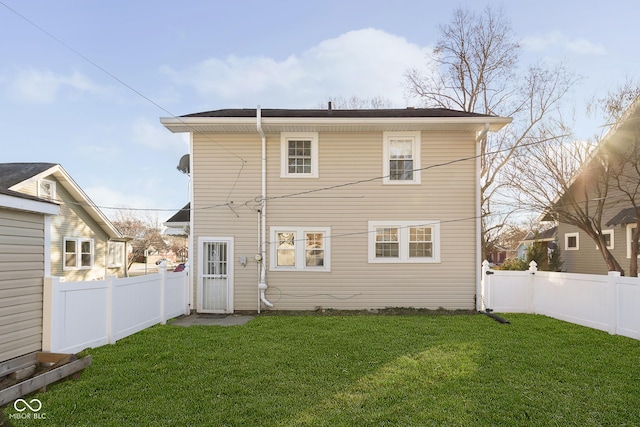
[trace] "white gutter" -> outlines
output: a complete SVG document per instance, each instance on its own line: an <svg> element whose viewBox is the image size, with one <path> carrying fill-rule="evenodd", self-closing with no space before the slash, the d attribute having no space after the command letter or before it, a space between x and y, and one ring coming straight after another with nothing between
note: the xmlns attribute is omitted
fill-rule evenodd
<svg viewBox="0 0 640 427"><path fill-rule="evenodd" d="M260 301L269 307L273 307L273 303L267 300L266 293L268 286L266 282L266 224L266 137L263 131L261 121L261 110L259 105L256 110L257 130L261 137L261 147L262 152L261 157L261 207L259 219L260 227L259 233L260 245L260 254L258 262L260 267L258 288L259 292L259 299L257 312L260 313L261 306Z"/></svg>
<svg viewBox="0 0 640 427"><path fill-rule="evenodd" d="M485 123L484 128L476 137L476 222L476 294L476 311L483 311L484 299L484 294L482 286L482 222L481 218L482 212L481 199L482 201L481 186L481 166L482 146L481 141L488 136L487 134L490 129L490 123Z"/></svg>

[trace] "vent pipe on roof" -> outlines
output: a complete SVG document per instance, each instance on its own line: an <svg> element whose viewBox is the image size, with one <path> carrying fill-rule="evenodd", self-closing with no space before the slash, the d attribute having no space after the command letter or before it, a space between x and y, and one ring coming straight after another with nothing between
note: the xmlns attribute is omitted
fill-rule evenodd
<svg viewBox="0 0 640 427"><path fill-rule="evenodd" d="M329 101L328 104L328 111L331 112L332 110L332 101Z"/></svg>

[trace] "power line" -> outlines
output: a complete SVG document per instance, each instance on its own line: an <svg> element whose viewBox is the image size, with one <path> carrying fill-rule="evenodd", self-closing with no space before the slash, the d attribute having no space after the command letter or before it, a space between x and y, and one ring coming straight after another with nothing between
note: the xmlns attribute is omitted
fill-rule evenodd
<svg viewBox="0 0 640 427"><path fill-rule="evenodd" d="M88 57L64 41L57 37L47 30L8 5L0 0L0 4L17 16L44 34L64 47L114 80L129 90L164 112L173 118L178 120L190 130L195 131L192 127L185 122L182 118L174 114L166 108L150 98ZM246 162L244 158L228 148L215 141L206 134L203 136L209 141L231 154L242 162L239 171L236 181L238 180ZM157 209L135 209L138 210L159 210Z"/></svg>

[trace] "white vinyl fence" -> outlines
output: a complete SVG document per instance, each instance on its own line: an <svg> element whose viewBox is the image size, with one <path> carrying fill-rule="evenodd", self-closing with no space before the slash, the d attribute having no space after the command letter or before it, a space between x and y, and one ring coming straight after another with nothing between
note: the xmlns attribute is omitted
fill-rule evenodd
<svg viewBox="0 0 640 427"><path fill-rule="evenodd" d="M160 273L120 279L110 275L103 281L71 282L63 282L58 278L45 278L44 285L43 329L43 350L64 353L75 353L84 349L113 343L117 340L159 323L165 324L168 319L189 313L188 272L167 272L165 268L160 268Z"/></svg>
<svg viewBox="0 0 640 427"><path fill-rule="evenodd" d="M607 275L593 275L538 271L533 261L528 271L512 271L490 270L487 260L483 263L482 280L482 293L483 309L489 308L496 312L509 313L523 313L540 314L577 324L633 338L640 339L640 277L621 277L619 272L611 272Z"/></svg>

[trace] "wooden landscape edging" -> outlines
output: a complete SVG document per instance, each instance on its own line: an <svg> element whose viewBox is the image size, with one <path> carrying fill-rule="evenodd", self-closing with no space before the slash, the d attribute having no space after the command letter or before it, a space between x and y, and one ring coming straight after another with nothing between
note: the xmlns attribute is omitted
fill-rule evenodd
<svg viewBox="0 0 640 427"><path fill-rule="evenodd" d="M5 405L28 394L40 389L44 390L50 384L77 373L91 364L92 360L91 355L86 356L80 359L74 359L75 355L68 354L39 352L19 357L0 366L0 376L8 375L10 374L37 364L53 364L43 372L39 373L5 389L0 390L0 407Z"/></svg>

